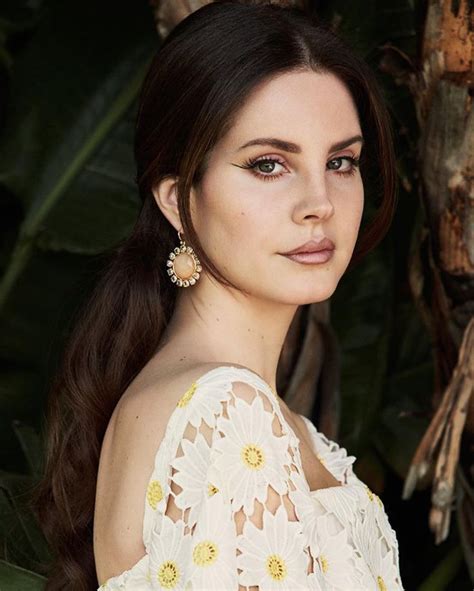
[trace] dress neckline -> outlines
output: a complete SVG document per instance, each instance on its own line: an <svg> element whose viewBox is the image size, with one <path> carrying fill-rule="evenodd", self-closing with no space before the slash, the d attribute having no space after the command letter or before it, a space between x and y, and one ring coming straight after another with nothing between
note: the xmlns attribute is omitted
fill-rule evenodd
<svg viewBox="0 0 474 591"><path fill-rule="evenodd" d="M339 446L337 452L326 448L325 439L327 443L336 443L331 441L321 432L316 427L312 421L303 415L299 414L308 426L308 430L313 444L312 448L313 453L320 455L324 461L329 459L331 454L336 453L340 450L341 459L347 459L343 474L343 478L347 479L351 471L351 465L356 458L353 456L348 456L347 451ZM297 449L302 469L302 464L300 448L301 442L291 426L284 416L280 405L279 398L277 393L264 378L255 371L245 366L229 364L220 364L204 373L195 380L195 384L203 381L215 372L219 373L220 370L227 369L241 371L249 374L258 379L271 393L275 398L278 411L283 419L289 431L289 435L295 439L298 444ZM325 466L325 467L340 484L311 490L305 474L304 477L308 485L308 491L311 496L324 495L330 494L337 489L344 489L353 488L358 483L345 482L341 482L338 477L330 468ZM316 448L315 441L317 437L322 443L323 450L321 454Z"/></svg>

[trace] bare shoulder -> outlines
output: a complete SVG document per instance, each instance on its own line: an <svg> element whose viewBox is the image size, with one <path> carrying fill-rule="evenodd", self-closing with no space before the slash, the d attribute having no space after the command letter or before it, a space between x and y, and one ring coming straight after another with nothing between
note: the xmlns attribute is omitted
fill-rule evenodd
<svg viewBox="0 0 474 591"><path fill-rule="evenodd" d="M192 383L209 371L222 365L218 363L201 363L176 364L160 366L151 366L139 374L122 396L115 409L110 421L109 427L111 431L127 432L130 428L133 431L140 431L147 424L153 424L155 433L159 436L166 426L167 422L178 401Z"/></svg>
<svg viewBox="0 0 474 591"><path fill-rule="evenodd" d="M132 567L145 553L143 537L144 502L147 484L154 467L154 459L164 436L169 419L179 399L196 379L220 364L205 363L182 365L161 365L157 363L147 365L125 391L117 404L108 425L101 448L97 481L94 520L94 552L98 579L100 583Z"/></svg>

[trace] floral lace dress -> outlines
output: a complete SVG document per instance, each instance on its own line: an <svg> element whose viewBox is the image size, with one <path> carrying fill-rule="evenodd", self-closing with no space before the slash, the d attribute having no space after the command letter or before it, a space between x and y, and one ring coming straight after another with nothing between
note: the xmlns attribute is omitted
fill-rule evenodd
<svg viewBox="0 0 474 591"><path fill-rule="evenodd" d="M274 390L259 376L247 368L222 365L209 371L196 380L178 402L170 417L164 437L158 449L146 492L143 537L146 553L134 566L102 584L99 591L177 590L228 591L312 590L319 591L403 591L399 570L397 537L390 525L381 500L353 472L352 465L356 458L318 431L311 421L302 415L311 435L314 453L341 485L311 491L303 471L298 438L284 417Z"/></svg>

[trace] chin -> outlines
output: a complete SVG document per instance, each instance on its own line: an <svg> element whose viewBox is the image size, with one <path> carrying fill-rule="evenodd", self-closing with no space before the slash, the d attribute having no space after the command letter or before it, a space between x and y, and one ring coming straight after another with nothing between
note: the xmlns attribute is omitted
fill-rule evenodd
<svg viewBox="0 0 474 591"><path fill-rule="evenodd" d="M289 285L287 291L281 295L280 302L292 305L305 305L324 301L330 298L333 294L337 286L337 282L333 281L328 278L323 282L317 282L317 280L309 281L304 279L298 286L296 281L292 281L291 289Z"/></svg>
<svg viewBox="0 0 474 591"><path fill-rule="evenodd" d="M340 278L339 274L336 275L333 271L327 270L309 282L304 288L304 297L308 300L306 303L325 301L333 295L337 287Z"/></svg>

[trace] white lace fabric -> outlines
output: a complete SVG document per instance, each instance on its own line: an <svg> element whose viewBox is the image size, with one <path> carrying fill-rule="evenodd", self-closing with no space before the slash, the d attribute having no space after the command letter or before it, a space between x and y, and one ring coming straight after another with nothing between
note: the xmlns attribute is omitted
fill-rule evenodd
<svg viewBox="0 0 474 591"><path fill-rule="evenodd" d="M109 579L99 587L100 591L198 590L203 591L289 591L304 590L329 591L403 591L399 569L398 543L381 501L353 472L352 465L356 458L316 429L312 422L302 415L312 438L313 450L323 464L342 485L311 491L303 471L298 439L283 415L275 393L262 378L246 367L218 366L197 379L179 401L168 422L165 434L156 454L144 501L143 543L147 552L133 567Z"/></svg>

